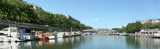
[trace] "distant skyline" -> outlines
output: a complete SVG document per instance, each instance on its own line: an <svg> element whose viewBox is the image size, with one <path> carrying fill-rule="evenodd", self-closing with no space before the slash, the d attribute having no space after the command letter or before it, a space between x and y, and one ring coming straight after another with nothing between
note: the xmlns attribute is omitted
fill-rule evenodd
<svg viewBox="0 0 160 49"><path fill-rule="evenodd" d="M23 0L26 1L28 3L38 5L44 10L48 12L55 13L66 14L70 15L74 18L78 20L82 23L86 25L90 26L96 29L101 28L106 28L106 25L108 29L115 28L119 28L123 26L124 25L128 24L130 22L134 22L139 20L154 19L159 19L160 17L160 0ZM67 14L66 12L67 9Z"/></svg>

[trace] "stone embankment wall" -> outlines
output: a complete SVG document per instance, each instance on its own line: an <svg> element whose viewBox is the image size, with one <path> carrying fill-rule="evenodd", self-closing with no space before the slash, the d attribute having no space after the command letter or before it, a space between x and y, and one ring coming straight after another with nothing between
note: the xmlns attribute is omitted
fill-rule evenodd
<svg viewBox="0 0 160 49"><path fill-rule="evenodd" d="M12 26L16 26L17 27L29 29L37 31L52 31L50 32L57 31L70 31L70 29L57 27L46 25L41 25L29 23L20 22L12 21L1 19L0 20L0 30L4 28L9 27L9 25ZM9 24L9 22L10 22L10 23Z"/></svg>

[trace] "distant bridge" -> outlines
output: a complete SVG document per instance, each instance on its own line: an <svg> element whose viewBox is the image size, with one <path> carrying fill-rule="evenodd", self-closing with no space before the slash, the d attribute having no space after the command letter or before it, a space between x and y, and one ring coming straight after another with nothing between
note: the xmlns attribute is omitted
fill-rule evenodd
<svg viewBox="0 0 160 49"><path fill-rule="evenodd" d="M88 30L83 30L84 34L85 32L96 33L94 32L99 33L111 33L112 31L113 30L105 29L86 29Z"/></svg>
<svg viewBox="0 0 160 49"><path fill-rule="evenodd" d="M83 33L99 33L94 29L86 29L88 30L83 30Z"/></svg>

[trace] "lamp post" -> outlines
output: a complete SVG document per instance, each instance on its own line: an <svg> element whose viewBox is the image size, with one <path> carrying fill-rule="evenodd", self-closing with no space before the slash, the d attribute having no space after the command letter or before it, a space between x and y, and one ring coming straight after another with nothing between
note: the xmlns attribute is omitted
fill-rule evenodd
<svg viewBox="0 0 160 49"><path fill-rule="evenodd" d="M49 28L47 24L46 26L48 30L49 33Z"/></svg>

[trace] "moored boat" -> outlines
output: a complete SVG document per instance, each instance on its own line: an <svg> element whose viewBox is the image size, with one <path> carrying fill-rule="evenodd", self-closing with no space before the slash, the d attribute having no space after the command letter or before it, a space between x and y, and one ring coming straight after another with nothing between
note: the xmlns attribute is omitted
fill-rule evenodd
<svg viewBox="0 0 160 49"><path fill-rule="evenodd" d="M64 36L64 32L58 32L57 34L57 38L63 38Z"/></svg>
<svg viewBox="0 0 160 49"><path fill-rule="evenodd" d="M64 36L67 37L72 37L72 33L70 32L64 32Z"/></svg>
<svg viewBox="0 0 160 49"><path fill-rule="evenodd" d="M19 29L20 31L18 32L22 33L21 36L22 34L21 38L23 38L27 41L34 40L35 39L33 34L32 34L30 29Z"/></svg>
<svg viewBox="0 0 160 49"><path fill-rule="evenodd" d="M43 32L44 31L32 31L34 32L35 40L40 40L38 39L43 38L41 36Z"/></svg>
<svg viewBox="0 0 160 49"><path fill-rule="evenodd" d="M25 40L22 36L21 34L23 33L20 33L18 29L20 28L16 27L7 27L9 28L5 28L0 31L0 35L1 33L0 37L0 41L16 41L14 42L21 41L25 41Z"/></svg>
<svg viewBox="0 0 160 49"><path fill-rule="evenodd" d="M144 29L139 32L135 34L138 36L145 37L154 37L152 38L156 37L154 38L160 37L160 31L157 29Z"/></svg>
<svg viewBox="0 0 160 49"><path fill-rule="evenodd" d="M123 36L129 36L129 34L125 33L121 33L118 35Z"/></svg>
<svg viewBox="0 0 160 49"><path fill-rule="evenodd" d="M157 31L157 33L156 31L152 37L153 38L160 38L160 31Z"/></svg>
<svg viewBox="0 0 160 49"><path fill-rule="evenodd" d="M45 41L46 38L42 35L39 35L38 39L42 41Z"/></svg>
<svg viewBox="0 0 160 49"><path fill-rule="evenodd" d="M56 37L57 36L53 33L49 32L45 33L42 35L46 38L51 39L55 39Z"/></svg>

